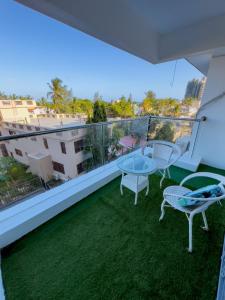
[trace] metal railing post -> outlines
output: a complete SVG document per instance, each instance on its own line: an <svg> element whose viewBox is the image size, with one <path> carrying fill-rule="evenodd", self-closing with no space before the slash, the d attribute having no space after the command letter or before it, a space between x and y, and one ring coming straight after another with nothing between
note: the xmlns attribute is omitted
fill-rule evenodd
<svg viewBox="0 0 225 300"><path fill-rule="evenodd" d="M148 123L147 137L147 141L149 141L149 134L151 127L151 116L149 116Z"/></svg>
<svg viewBox="0 0 225 300"><path fill-rule="evenodd" d="M101 124L101 149L102 161L102 165L106 164L105 163L105 152L104 145L105 147L104 142L104 124Z"/></svg>

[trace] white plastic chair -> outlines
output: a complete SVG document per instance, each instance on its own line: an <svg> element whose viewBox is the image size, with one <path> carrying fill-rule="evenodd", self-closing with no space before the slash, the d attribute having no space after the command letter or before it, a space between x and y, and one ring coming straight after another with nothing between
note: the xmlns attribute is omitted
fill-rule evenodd
<svg viewBox="0 0 225 300"><path fill-rule="evenodd" d="M171 142L164 141L160 140L154 140L147 142L147 143L142 149L142 153L144 154L146 147L151 147L152 149L151 153L152 157L155 161L156 162L158 171L161 173L162 177L160 181L160 189L162 186L163 181L165 178L167 173L169 178L171 177L169 168L172 165L178 160L181 155L181 148L177 145Z"/></svg>
<svg viewBox="0 0 225 300"><path fill-rule="evenodd" d="M188 251L192 253L192 232L193 218L196 214L201 213L203 218L204 225L202 228L208 232L208 225L206 217L205 212L207 208L216 202L220 202L220 200L225 199L225 191L224 187L225 183L225 177L221 175L216 174L207 172L198 172L188 176L182 180L179 186L170 186L165 189L163 193L164 199L161 205L161 215L159 221L161 221L165 214L165 207L171 207L175 209L185 213L187 217L189 225L189 246ZM188 196L183 196L187 193L192 191L182 185L191 179L198 177L206 177L214 179L221 183L221 186L223 191L223 195L219 197L207 198L196 198ZM178 201L181 197L187 199L199 200L205 202L199 205L186 207L179 205Z"/></svg>

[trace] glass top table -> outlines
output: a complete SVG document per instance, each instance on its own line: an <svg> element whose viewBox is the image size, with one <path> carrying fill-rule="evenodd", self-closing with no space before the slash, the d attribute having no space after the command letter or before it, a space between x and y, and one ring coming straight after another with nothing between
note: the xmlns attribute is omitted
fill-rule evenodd
<svg viewBox="0 0 225 300"><path fill-rule="evenodd" d="M119 159L117 165L120 170L125 173L130 174L146 176L153 173L157 171L157 167L156 163L153 159L143 155L139 154L135 154L135 155L130 156L125 156Z"/></svg>

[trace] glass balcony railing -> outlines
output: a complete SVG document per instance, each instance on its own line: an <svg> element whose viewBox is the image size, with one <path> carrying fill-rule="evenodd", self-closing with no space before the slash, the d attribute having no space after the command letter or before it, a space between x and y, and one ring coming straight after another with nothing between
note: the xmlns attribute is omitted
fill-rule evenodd
<svg viewBox="0 0 225 300"><path fill-rule="evenodd" d="M187 151L191 133L192 135L192 140L196 138L198 130L193 130L194 125L197 129L200 120L150 116L146 116L140 118L114 121L102 123L79 125L54 129L42 130L42 128L30 124L27 126L17 123L4 122L0 123L2 136L0 136L0 209L9 205L43 192L112 161L123 155L135 150L145 145L148 140L157 139L175 142L183 142L186 146Z"/></svg>

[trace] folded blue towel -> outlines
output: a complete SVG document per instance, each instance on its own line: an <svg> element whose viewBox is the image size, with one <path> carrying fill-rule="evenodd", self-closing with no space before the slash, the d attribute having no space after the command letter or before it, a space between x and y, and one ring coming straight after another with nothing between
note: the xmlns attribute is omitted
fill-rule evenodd
<svg viewBox="0 0 225 300"><path fill-rule="evenodd" d="M203 187L191 192L189 192L183 196L187 196L197 198L205 198L218 197L223 195L223 190L221 186L219 185L210 185ZM202 204L206 201L188 199L184 198L179 198L178 201L179 205L184 206L197 206Z"/></svg>

